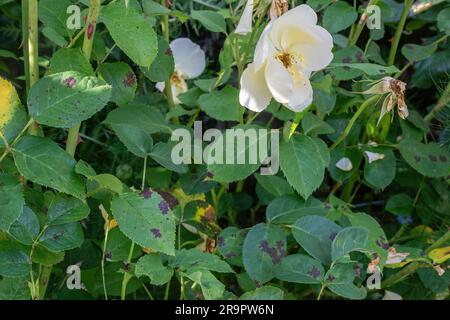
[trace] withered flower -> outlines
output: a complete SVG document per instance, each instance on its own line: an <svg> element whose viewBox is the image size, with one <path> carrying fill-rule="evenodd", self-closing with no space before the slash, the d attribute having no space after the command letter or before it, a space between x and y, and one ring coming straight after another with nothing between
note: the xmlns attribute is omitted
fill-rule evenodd
<svg viewBox="0 0 450 320"><path fill-rule="evenodd" d="M288 0L272 0L272 2L270 10L270 16L271 20L275 20L276 19L285 13L289 10L289 7Z"/></svg>
<svg viewBox="0 0 450 320"><path fill-rule="evenodd" d="M397 110L399 115L403 120L407 118L409 114L407 106L405 102L406 83L391 77L384 77L368 90L362 93L365 94L387 94L383 101L381 113L377 125L378 125L386 113L391 112L394 108L397 104Z"/></svg>

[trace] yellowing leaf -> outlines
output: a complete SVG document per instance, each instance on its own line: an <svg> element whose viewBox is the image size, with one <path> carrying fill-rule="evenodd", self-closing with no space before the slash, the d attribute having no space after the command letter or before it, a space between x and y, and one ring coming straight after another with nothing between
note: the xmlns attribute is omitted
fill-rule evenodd
<svg viewBox="0 0 450 320"><path fill-rule="evenodd" d="M216 217L216 213L214 207L213 207L209 204L205 203L205 205L203 206L198 206L197 209L194 220L201 223L215 221Z"/></svg>
<svg viewBox="0 0 450 320"><path fill-rule="evenodd" d="M420 235L429 234L433 233L433 229L428 226L422 225L418 225L420 226L417 226L411 230L411 235ZM429 238L426 238L426 242L429 244L431 244L433 243L433 239Z"/></svg>
<svg viewBox="0 0 450 320"><path fill-rule="evenodd" d="M1 96L0 103L0 134L4 135L4 130L6 126L13 118L15 112L20 106L20 102L16 91L13 85L7 80L0 77L0 98Z"/></svg>
<svg viewBox="0 0 450 320"><path fill-rule="evenodd" d="M184 208L188 203L196 201L205 201L205 196L204 194L194 195L188 195L180 188L178 188L173 191L173 194L176 199L177 199L181 207Z"/></svg>
<svg viewBox="0 0 450 320"><path fill-rule="evenodd" d="M430 252L429 251L428 257L433 260L434 263L440 264L444 262L450 258L450 246L446 246L448 247L439 248L435 249Z"/></svg>

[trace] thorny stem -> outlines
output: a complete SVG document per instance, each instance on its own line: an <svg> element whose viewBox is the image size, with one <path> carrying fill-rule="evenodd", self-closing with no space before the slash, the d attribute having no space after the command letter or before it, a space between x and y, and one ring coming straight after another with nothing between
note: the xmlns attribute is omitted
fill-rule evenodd
<svg viewBox="0 0 450 320"><path fill-rule="evenodd" d="M388 60L388 64L389 66L394 64L397 51L398 47L404 28L409 12L412 6L414 0L405 0L403 9L400 21L399 21L394 38L392 42L391 48Z"/></svg>
<svg viewBox="0 0 450 320"><path fill-rule="evenodd" d="M92 51L93 43L96 27L97 20L99 15L101 5L100 0L91 0L90 3L88 17L86 23L85 33L83 45L82 49L83 53L89 62L90 60ZM79 132L81 125L82 124L78 124L69 130L66 147L66 152L73 157L77 148Z"/></svg>
<svg viewBox="0 0 450 320"><path fill-rule="evenodd" d="M22 23L23 41L24 63L26 79L26 83L27 93L30 89L39 79L38 48L38 5L37 0L22 0ZM32 135L37 135L41 132L38 123L33 123L33 125L29 127L29 133Z"/></svg>
<svg viewBox="0 0 450 320"><path fill-rule="evenodd" d="M349 123L338 139L330 148L330 150L332 150L336 148L339 144L343 142L350 132L354 125L356 121L367 108L373 104L379 99L379 95L375 95L367 100L359 107L358 111L354 114Z"/></svg>
<svg viewBox="0 0 450 320"><path fill-rule="evenodd" d="M443 93L441 97L434 108L433 108L429 114L425 116L424 121L429 122L436 117L436 116L450 101L450 81L449 81L446 88Z"/></svg>

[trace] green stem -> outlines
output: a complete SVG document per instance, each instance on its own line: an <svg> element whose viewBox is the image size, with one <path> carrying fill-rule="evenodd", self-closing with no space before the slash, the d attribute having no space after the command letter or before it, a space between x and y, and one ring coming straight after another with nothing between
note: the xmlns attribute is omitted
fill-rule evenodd
<svg viewBox="0 0 450 320"><path fill-rule="evenodd" d="M52 266L42 266L42 271L40 275L39 282L39 300L43 300L45 299L45 295L48 285L51 276L52 270Z"/></svg>
<svg viewBox="0 0 450 320"><path fill-rule="evenodd" d="M169 77L169 79L165 81L165 85L164 92L166 96L169 108L169 110L173 109L175 106L175 102L173 93L171 80ZM162 21L161 25L163 36L167 43L170 43L170 37L169 20L167 15L162 16ZM179 120L178 117L173 117L172 121L176 124L179 124ZM161 5L165 7L166 7L166 0L161 0Z"/></svg>
<svg viewBox="0 0 450 320"><path fill-rule="evenodd" d="M169 280L166 286L165 291L164 300L168 300L169 299L170 289L171 284L171 280Z"/></svg>
<svg viewBox="0 0 450 320"><path fill-rule="evenodd" d="M370 0L356 27L352 33L352 34L349 41L349 46L354 46L357 42L366 24L368 17L368 12L367 10L370 6L375 5L380 1L378 0Z"/></svg>
<svg viewBox="0 0 450 320"><path fill-rule="evenodd" d="M37 0L22 0L22 18L23 40L24 63L27 93L30 89L39 79L38 47L38 4ZM29 133L32 135L37 135L41 134L41 129L37 123L33 123L33 125L29 127Z"/></svg>
<svg viewBox="0 0 450 320"><path fill-rule="evenodd" d="M356 121L366 109L377 101L379 97L378 95L377 95L370 98L363 103L358 110L353 116L349 123L338 139L330 148L330 150L332 150L336 148L339 144L343 142L350 132L354 125Z"/></svg>
<svg viewBox="0 0 450 320"><path fill-rule="evenodd" d="M129 280L133 277L128 273L129 272L125 270L125 271L122 282L121 295L121 299L122 301L125 300L126 296L126 290ZM132 257L135 246L135 242L133 241L130 247L130 249L128 257L127 264L131 264Z"/></svg>
<svg viewBox="0 0 450 320"><path fill-rule="evenodd" d="M326 286L323 284L321 287L319 294L317 298L317 300L320 300Z"/></svg>
<svg viewBox="0 0 450 320"><path fill-rule="evenodd" d="M403 280L404 279L417 271L417 269L425 267L429 267L429 265L423 263L417 262L412 262L401 270L395 274L389 277L381 283L381 288L384 289L390 287Z"/></svg>
<svg viewBox="0 0 450 320"><path fill-rule="evenodd" d="M23 46L24 64L26 84L26 91L28 92L31 86L30 85L29 62L29 56L28 41L29 35L28 31L29 27L28 21L29 7L29 0L22 0L22 40Z"/></svg>
<svg viewBox="0 0 450 320"><path fill-rule="evenodd" d="M100 0L90 0L90 3L88 17L86 22L86 26L84 34L84 40L82 50L84 54L88 61L90 61L92 50L96 27L98 17L100 12L101 2ZM66 152L73 157L75 154L78 142L79 131L82 124L78 124L69 130L66 146Z"/></svg>
<svg viewBox="0 0 450 320"><path fill-rule="evenodd" d="M395 33L393 41L392 40L391 48L388 60L388 64L389 66L394 64L397 51L398 47L404 28L410 10L414 1L415 0L405 0L403 9L402 14Z"/></svg>
<svg viewBox="0 0 450 320"><path fill-rule="evenodd" d="M425 116L424 121L429 122L433 119L434 119L437 114L450 102L450 81L449 81L441 97L434 108L433 108L429 114Z"/></svg>
<svg viewBox="0 0 450 320"><path fill-rule="evenodd" d="M105 231L105 236L103 248L102 259L101 263L102 279L103 288L104 292L105 300L108 300L107 288L106 287L105 269L106 249L108 240L109 232L109 222Z"/></svg>

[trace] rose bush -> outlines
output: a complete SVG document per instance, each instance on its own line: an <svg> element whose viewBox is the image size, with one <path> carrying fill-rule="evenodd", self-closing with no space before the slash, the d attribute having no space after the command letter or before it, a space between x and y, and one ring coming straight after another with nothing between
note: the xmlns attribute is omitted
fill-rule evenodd
<svg viewBox="0 0 450 320"><path fill-rule="evenodd" d="M209 1L95 0L0 0L0 299L231 299L448 299L450 279L448 267L449 252L450 112L449 1L415 3L411 0L330 1L314 0L213 0ZM281 170L264 171L269 162ZM174 162L174 150L183 154Z"/></svg>

